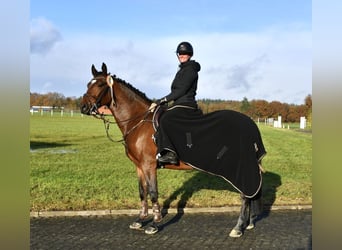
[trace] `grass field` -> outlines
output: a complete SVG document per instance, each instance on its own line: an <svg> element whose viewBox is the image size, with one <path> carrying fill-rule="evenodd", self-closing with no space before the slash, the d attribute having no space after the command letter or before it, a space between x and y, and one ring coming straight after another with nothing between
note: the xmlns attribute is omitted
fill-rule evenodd
<svg viewBox="0 0 342 250"><path fill-rule="evenodd" d="M30 211L120 209L139 208L138 182L135 167L127 158L122 143L114 143L107 139L102 121L91 117L78 115L64 117L35 114L30 117ZM312 134L308 132L300 132L299 130L277 129L263 125L259 126L267 152L263 162L263 166L265 170L263 191L265 204L283 205L312 204ZM164 206L176 207L180 205L188 207L217 207L240 204L239 194L223 179L196 171L180 171L160 169L158 173L159 199L160 204ZM110 132L113 138L121 140L121 135L116 125L111 125Z"/></svg>

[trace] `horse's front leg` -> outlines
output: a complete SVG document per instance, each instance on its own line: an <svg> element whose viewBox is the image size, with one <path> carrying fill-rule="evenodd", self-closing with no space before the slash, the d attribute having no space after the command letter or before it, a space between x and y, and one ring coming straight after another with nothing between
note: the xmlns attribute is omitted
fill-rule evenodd
<svg viewBox="0 0 342 250"><path fill-rule="evenodd" d="M152 225L147 228L146 227L145 233L148 234L154 234L158 232L158 224L162 219L162 215L160 206L158 200L158 193L157 176L157 172L155 166L151 168L150 167L147 176L147 183L150 197L152 204L153 217L153 221Z"/></svg>
<svg viewBox="0 0 342 250"><path fill-rule="evenodd" d="M138 167L137 168L137 173L139 181L139 194L141 202L141 209L139 213L139 216L137 220L131 224L130 223L130 228L133 229L140 229L142 228L144 219L146 219L148 215L148 209L147 194L148 194L147 190L147 186L146 179L142 170Z"/></svg>

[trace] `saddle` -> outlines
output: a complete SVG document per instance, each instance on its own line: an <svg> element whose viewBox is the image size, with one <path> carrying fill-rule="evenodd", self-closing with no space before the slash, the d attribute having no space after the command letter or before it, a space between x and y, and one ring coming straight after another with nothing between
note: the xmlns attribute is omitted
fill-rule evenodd
<svg viewBox="0 0 342 250"><path fill-rule="evenodd" d="M167 105L158 105L155 110L153 114L152 121L153 127L156 132L158 131L159 124L160 124L159 122L161 117L167 109Z"/></svg>

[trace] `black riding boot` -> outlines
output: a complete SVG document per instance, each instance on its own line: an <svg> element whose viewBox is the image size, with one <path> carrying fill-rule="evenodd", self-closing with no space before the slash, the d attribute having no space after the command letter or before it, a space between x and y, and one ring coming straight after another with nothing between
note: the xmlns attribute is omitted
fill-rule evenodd
<svg viewBox="0 0 342 250"><path fill-rule="evenodd" d="M158 158L158 162L161 164L165 164L178 165L179 163L179 161L177 156L175 152L171 151L167 151L166 153L159 157Z"/></svg>

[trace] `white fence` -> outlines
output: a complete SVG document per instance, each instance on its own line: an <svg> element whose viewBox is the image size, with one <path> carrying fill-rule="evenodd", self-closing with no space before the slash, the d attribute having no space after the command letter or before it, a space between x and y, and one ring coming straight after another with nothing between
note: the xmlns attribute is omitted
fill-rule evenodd
<svg viewBox="0 0 342 250"><path fill-rule="evenodd" d="M66 110L54 111L51 107L51 109L46 108L44 109L42 108L38 110L34 109L31 108L30 111L31 115L49 116L54 117L52 116L57 116L64 117L62 116L70 117L79 116L83 117L83 114L78 110ZM285 128L290 129L290 126L282 123L282 117L278 115L277 119L271 118L257 118L256 122L257 124L264 123L265 125L272 126L276 128ZM306 129L307 125L307 121L305 117L300 117L300 129Z"/></svg>
<svg viewBox="0 0 342 250"><path fill-rule="evenodd" d="M277 128L283 128L290 129L290 125L287 123L288 124L284 124L282 121L282 117L278 115L277 119L273 118L257 118L256 123L258 124L263 123L268 126L271 126ZM306 121L308 120L304 117L300 117L300 121L299 128L302 129L310 128L310 126L311 124ZM290 124L292 124L291 122Z"/></svg>
<svg viewBox="0 0 342 250"><path fill-rule="evenodd" d="M54 111L53 109L47 110L49 109L45 109L35 110L31 108L30 111L31 115L49 116L61 116L61 117L65 116L72 117L75 115L77 115L83 117L83 114L79 111L70 110L66 110Z"/></svg>

